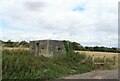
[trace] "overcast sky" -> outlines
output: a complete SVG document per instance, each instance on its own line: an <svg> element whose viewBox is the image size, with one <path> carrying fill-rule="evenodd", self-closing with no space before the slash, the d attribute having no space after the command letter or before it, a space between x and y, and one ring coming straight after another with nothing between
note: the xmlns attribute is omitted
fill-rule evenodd
<svg viewBox="0 0 120 81"><path fill-rule="evenodd" d="M14 41L28 40L26 41L35 40L50 39L63 40L67 40L74 41L78 42L84 46L96 46L96 45L100 46L117 47L118 45L118 0L0 0L0 36L2 40L8 40L10 39Z"/></svg>

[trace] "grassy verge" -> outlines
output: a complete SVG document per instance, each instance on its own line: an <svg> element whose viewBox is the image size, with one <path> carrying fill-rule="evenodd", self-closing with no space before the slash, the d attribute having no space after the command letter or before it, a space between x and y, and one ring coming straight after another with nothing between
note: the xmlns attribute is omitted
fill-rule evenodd
<svg viewBox="0 0 120 81"><path fill-rule="evenodd" d="M77 54L76 53L62 54L60 56L56 56L52 58L48 58L43 56L36 57L33 55L28 52L30 51L20 50L3 50L3 55L2 57L3 61L2 62L3 66L2 64L3 68L2 66L3 72L3 79L39 79L43 80L44 79L48 79L48 80L57 78L65 76L74 74L87 72L93 70L92 66L90 69L90 64L79 64L79 62L83 60L85 57L85 55Z"/></svg>
<svg viewBox="0 0 120 81"><path fill-rule="evenodd" d="M28 50L3 50L2 59L2 75L3 79L32 79L49 80L56 79L62 77L70 75L83 73L93 71L91 70L95 70L94 69L92 65L92 62L87 62L81 63L86 57L85 55L79 54L72 52L68 52L67 54L63 54L56 56L55 56L52 58L50 58L42 56L35 57L32 53L31 55Z"/></svg>

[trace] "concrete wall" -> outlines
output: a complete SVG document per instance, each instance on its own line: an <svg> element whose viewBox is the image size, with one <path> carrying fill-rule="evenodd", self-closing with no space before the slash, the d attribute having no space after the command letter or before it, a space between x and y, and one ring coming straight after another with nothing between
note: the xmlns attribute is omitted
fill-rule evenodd
<svg viewBox="0 0 120 81"><path fill-rule="evenodd" d="M49 56L53 56L61 53L65 53L66 51L64 45L62 41L52 40L39 40L37 41L30 41L30 49L31 53L35 54L36 55L40 55Z"/></svg>

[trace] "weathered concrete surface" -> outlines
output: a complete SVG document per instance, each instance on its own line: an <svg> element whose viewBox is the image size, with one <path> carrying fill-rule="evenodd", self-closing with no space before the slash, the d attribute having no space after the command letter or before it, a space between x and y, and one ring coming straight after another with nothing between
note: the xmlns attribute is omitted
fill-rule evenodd
<svg viewBox="0 0 120 81"><path fill-rule="evenodd" d="M82 74L74 75L63 78L66 79L118 79L118 70L116 69L112 70L108 70L96 71L91 72Z"/></svg>
<svg viewBox="0 0 120 81"><path fill-rule="evenodd" d="M65 47L63 42L59 40L38 40L36 41L30 41L30 52L36 55L40 55L49 56L53 56L57 54L65 53L66 51Z"/></svg>

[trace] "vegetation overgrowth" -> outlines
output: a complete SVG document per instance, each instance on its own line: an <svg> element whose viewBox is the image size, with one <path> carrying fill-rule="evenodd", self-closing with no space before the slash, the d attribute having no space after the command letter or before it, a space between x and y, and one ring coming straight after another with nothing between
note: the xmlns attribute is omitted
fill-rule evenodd
<svg viewBox="0 0 120 81"><path fill-rule="evenodd" d="M42 56L35 57L34 55L29 53L29 51L25 50L3 50L2 67L3 71L2 72L3 79L40 79L42 80L47 79L47 80L59 78L64 76L71 75L75 74L88 72L92 70L94 69L90 63L80 64L80 62L87 56L75 53L63 54L62 54L58 56L55 56L51 58Z"/></svg>
<svg viewBox="0 0 120 81"><path fill-rule="evenodd" d="M34 55L29 53L29 50L3 50L2 59L2 78L5 79L34 79L45 80L49 80L61 78L69 75L78 74L93 71L91 70L95 70L94 66L93 68L93 63L88 60L82 63L83 60L86 59L86 56L82 54L75 53L69 50L67 54L61 54L50 58L50 57L39 56L35 57ZM108 69L110 68L108 64L107 67L105 66L106 69Z"/></svg>

